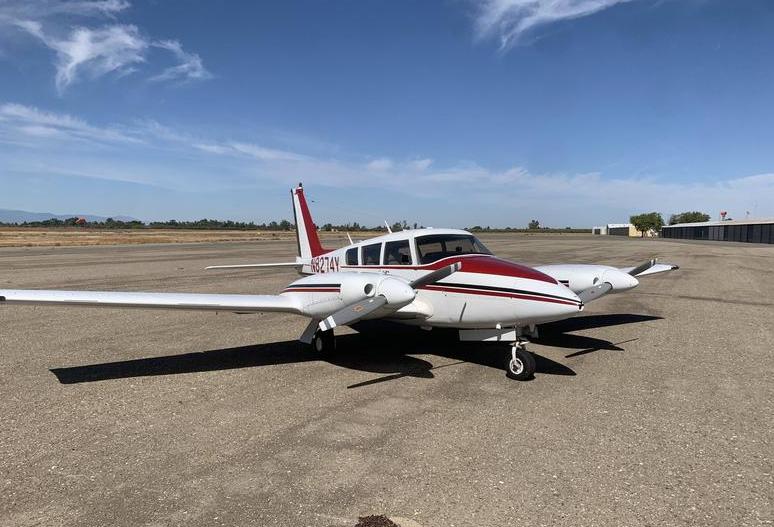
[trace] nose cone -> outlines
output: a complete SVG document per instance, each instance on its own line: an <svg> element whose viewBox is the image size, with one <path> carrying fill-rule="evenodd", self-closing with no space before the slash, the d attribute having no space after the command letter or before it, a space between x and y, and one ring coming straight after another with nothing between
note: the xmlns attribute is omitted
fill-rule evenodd
<svg viewBox="0 0 774 527"><path fill-rule="evenodd" d="M379 284L377 288L377 295L383 296L387 301L389 305L396 306L401 306L406 305L413 301L416 296L416 291L405 281L397 278L389 277L385 277Z"/></svg>
<svg viewBox="0 0 774 527"><path fill-rule="evenodd" d="M557 297L561 297L561 303L557 305L557 310L564 315L573 315L583 310L584 305L580 298L574 292L564 285L558 284L553 288Z"/></svg>
<svg viewBox="0 0 774 527"><path fill-rule="evenodd" d="M618 292L630 290L637 286L639 283L635 277L616 269L609 269L602 274L601 281L610 283L612 287L612 292Z"/></svg>
<svg viewBox="0 0 774 527"><path fill-rule="evenodd" d="M519 301L519 320L526 324L539 324L566 319L575 315L583 310L584 305L577 295L567 287L561 284L546 284L539 288L535 288L535 294L529 297L529 301Z"/></svg>

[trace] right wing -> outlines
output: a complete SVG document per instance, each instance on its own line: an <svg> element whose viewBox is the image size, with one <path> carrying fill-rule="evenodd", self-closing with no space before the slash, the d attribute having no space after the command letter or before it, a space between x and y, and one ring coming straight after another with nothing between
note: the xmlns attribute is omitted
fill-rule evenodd
<svg viewBox="0 0 774 527"><path fill-rule="evenodd" d="M293 297L272 295L212 294L182 293L116 292L45 290L0 290L0 304L54 305L88 307L109 307L158 309L196 310L215 311L233 311L242 313L261 312L283 312L300 314L300 307Z"/></svg>

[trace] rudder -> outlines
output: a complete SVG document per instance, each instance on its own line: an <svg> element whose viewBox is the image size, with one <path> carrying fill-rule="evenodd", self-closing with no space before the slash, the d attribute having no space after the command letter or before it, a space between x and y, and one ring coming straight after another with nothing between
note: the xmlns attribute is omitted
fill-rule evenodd
<svg viewBox="0 0 774 527"><path fill-rule="evenodd" d="M299 255L304 259L309 259L318 256L327 252L322 246L314 223L305 198L302 185L300 182L298 186L291 191Z"/></svg>

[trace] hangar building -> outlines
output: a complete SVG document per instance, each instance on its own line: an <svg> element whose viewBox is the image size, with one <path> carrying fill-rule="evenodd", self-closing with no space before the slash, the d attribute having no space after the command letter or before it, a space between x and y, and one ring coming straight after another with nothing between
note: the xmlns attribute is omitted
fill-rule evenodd
<svg viewBox="0 0 774 527"><path fill-rule="evenodd" d="M734 220L711 222L676 224L662 227L661 238L690 239L720 241L727 241L774 244L774 219L767 220Z"/></svg>
<svg viewBox="0 0 774 527"><path fill-rule="evenodd" d="M627 224L607 224L603 226L596 226L592 228L592 234L597 235L606 235L629 236L633 237L641 235L632 224L625 223Z"/></svg>

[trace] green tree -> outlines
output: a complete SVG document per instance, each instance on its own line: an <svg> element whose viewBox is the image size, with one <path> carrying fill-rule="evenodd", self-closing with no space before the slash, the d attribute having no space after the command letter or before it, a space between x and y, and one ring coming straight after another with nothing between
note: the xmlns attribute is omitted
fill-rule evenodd
<svg viewBox="0 0 774 527"><path fill-rule="evenodd" d="M530 221L528 225L528 228L532 230L538 229L540 228L540 224L538 220L534 219Z"/></svg>
<svg viewBox="0 0 774 527"><path fill-rule="evenodd" d="M710 215L702 212L696 211L690 211L671 215L669 221L669 225L673 225L681 223L693 223L706 222L710 220Z"/></svg>
<svg viewBox="0 0 774 527"><path fill-rule="evenodd" d="M631 216L630 221L641 234L644 238L645 233L651 230L658 231L663 227L664 223L663 219L660 213L656 212L650 212Z"/></svg>

